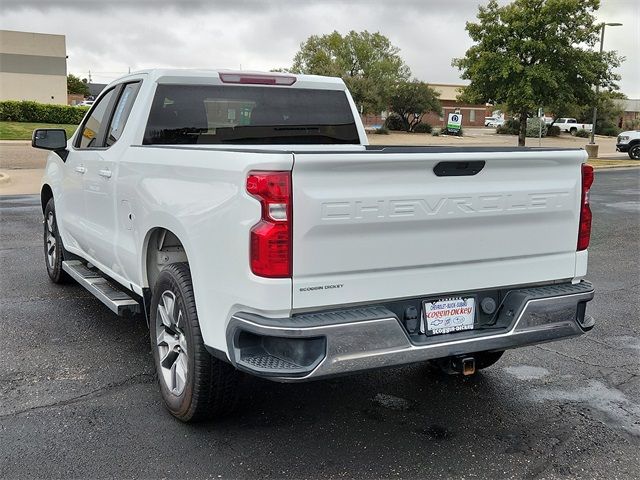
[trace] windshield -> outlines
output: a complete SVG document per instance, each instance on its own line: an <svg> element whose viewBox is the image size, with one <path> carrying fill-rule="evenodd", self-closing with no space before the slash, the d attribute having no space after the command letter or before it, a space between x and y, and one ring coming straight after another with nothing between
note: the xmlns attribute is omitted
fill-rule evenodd
<svg viewBox="0 0 640 480"><path fill-rule="evenodd" d="M304 89L282 87L238 86L158 85L148 120L143 143L148 144L360 144L359 135L345 91Z"/></svg>

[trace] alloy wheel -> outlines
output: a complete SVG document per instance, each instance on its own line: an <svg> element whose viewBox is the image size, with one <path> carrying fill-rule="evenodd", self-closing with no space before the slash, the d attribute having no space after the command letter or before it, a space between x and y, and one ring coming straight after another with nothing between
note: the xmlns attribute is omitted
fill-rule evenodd
<svg viewBox="0 0 640 480"><path fill-rule="evenodd" d="M57 255L57 241L56 234L54 226L55 222L55 218L53 212L49 212L46 219L46 253L48 265L49 269L54 269L56 261Z"/></svg>
<svg viewBox="0 0 640 480"><path fill-rule="evenodd" d="M178 396L183 393L187 381L188 367L188 354L186 337L183 330L185 318L173 292L167 290L162 294L158 303L156 319L157 345L159 356L161 375L167 389L174 395Z"/></svg>

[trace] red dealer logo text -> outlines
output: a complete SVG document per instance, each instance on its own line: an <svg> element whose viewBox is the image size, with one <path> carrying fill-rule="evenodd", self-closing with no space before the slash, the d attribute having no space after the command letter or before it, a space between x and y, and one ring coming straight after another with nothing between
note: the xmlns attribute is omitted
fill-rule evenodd
<svg viewBox="0 0 640 480"><path fill-rule="evenodd" d="M461 307L463 308L445 309L447 310L434 311L426 313L426 318L438 318L447 316L472 314L472 307Z"/></svg>

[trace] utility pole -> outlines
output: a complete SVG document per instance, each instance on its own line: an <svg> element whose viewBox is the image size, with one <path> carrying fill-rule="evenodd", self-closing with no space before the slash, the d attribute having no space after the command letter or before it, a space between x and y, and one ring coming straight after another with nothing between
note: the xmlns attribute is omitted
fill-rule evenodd
<svg viewBox="0 0 640 480"><path fill-rule="evenodd" d="M594 137L596 128L597 116L597 106L599 91L599 83L597 83L595 90L595 101L593 111L592 125L592 129L590 139L590 144L593 145L595 144ZM598 51L602 57L604 40L605 28L607 26L622 26L622 23L604 23L604 21L601 26L600 50Z"/></svg>

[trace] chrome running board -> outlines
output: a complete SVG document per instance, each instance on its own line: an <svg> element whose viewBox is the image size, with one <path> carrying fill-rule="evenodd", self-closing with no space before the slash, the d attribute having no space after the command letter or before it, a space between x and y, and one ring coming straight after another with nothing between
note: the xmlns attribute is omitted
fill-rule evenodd
<svg viewBox="0 0 640 480"><path fill-rule="evenodd" d="M118 315L123 316L129 313L139 313L141 310L139 302L102 275L97 269L91 269L85 264L77 260L62 261L62 268L66 272L75 280L114 312Z"/></svg>

